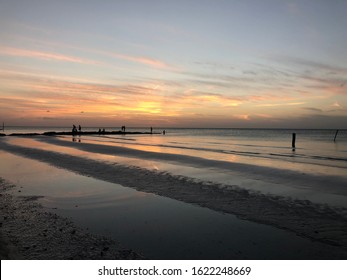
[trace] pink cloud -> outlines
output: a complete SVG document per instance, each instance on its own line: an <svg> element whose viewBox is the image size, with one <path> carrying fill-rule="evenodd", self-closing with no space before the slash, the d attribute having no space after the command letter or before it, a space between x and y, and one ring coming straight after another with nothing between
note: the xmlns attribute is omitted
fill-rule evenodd
<svg viewBox="0 0 347 280"><path fill-rule="evenodd" d="M237 115L234 115L234 118L241 120L246 120L247 121L251 120L250 117L250 115L246 114L241 114Z"/></svg>
<svg viewBox="0 0 347 280"><path fill-rule="evenodd" d="M99 54L120 59L142 64L152 67L163 69L176 70L176 68L160 60L149 57L143 56L133 56L125 54L115 52L105 51L97 49L93 49L84 47L78 47L66 44L60 43L55 43L44 41L35 40L35 42L40 42L40 44L58 47L59 48L66 48L90 52L95 54ZM51 53L35 51L13 48L5 47L1 48L0 46L0 54L3 54L16 56L35 57L40 59L51 60L59 60L77 63L90 64L100 64L89 60L82 59L77 57L68 56L55 53ZM22 37L22 39L27 40L31 40L30 38Z"/></svg>
<svg viewBox="0 0 347 280"><path fill-rule="evenodd" d="M117 58L133 62L138 63L157 68L164 69L173 69L175 68L162 61L148 57L138 56L133 56L122 54L110 52L106 52L94 51L95 52L101 53L105 55L111 56Z"/></svg>
<svg viewBox="0 0 347 280"><path fill-rule="evenodd" d="M330 106L337 107L338 107L338 108L342 106L336 101Z"/></svg>
<svg viewBox="0 0 347 280"><path fill-rule="evenodd" d="M82 59L77 57L64 55L62 54L45 52L30 50L22 49L7 47L0 47L0 54L13 56L22 57L27 57L40 59L45 60L53 60L69 62L75 63L86 64L97 64L97 62L95 62L88 60Z"/></svg>

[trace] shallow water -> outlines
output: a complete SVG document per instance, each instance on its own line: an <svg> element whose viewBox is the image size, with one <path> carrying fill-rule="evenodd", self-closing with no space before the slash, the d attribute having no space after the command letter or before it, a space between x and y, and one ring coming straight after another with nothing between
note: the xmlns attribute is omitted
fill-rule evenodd
<svg viewBox="0 0 347 280"><path fill-rule="evenodd" d="M16 184L20 188L12 190L13 194L45 196L40 201L46 207L60 214L71 217L76 223L84 227L88 227L92 232L104 234L112 237L121 242L123 246L141 252L147 257L153 259L301 259L330 258L333 254L333 250L328 246L299 237L292 233L272 227L238 219L234 215L218 213L209 209L191 205L155 195L136 191L117 184L110 183L83 176L36 161L16 156L0 150L0 176Z"/></svg>
<svg viewBox="0 0 347 280"><path fill-rule="evenodd" d="M210 181L221 184L234 185L253 191L258 191L263 193L291 197L295 199L309 200L318 203L325 203L334 206L347 207L347 188L343 181L345 178L347 184L347 178L343 168L326 167L326 172L317 173L309 170L309 165L305 165L306 169L303 169L290 173L290 169L280 169L279 165L274 168L266 166L268 170L253 168L259 166L250 163L240 166L239 159L234 159L231 161L219 159L218 161L199 157L195 157L187 162L186 155L176 154L177 162L168 161L168 157L162 156L158 159L157 155L164 155L164 151L148 155L146 150L116 150L116 148L131 148L126 143L120 145L116 144L112 145L113 141L113 137L106 137L111 138L112 142L105 143L102 137L88 137L83 136L74 138L68 137L46 137L26 138L8 137L2 140L14 145L37 148L48 151L56 151L60 153L107 162L108 164L120 163L125 165L136 166L147 169L168 172L175 175L179 175L204 181ZM304 163L297 163L296 168L300 168ZM84 144L92 144L91 149L88 145L87 149ZM204 159L204 165L200 164ZM336 178L331 176L336 174ZM305 174L312 175L307 177ZM173 155L169 153L166 155Z"/></svg>
<svg viewBox="0 0 347 280"><path fill-rule="evenodd" d="M347 182L347 130L339 130L337 137L337 141L333 141L336 131L332 130L256 129L178 129L168 128L165 135L116 135L69 137L60 137L69 141L73 140L112 146L126 147L142 151L194 156L205 159L218 160L284 169L300 172L338 176L345 176ZM52 131L70 131L70 128L44 127L9 127L4 131L8 134L15 132L22 133ZM149 132L149 128L127 128L127 131ZM292 133L296 133L296 149L292 151L291 144ZM97 131L99 128L82 128L86 131ZM119 127L105 129L109 131L119 131ZM162 132L162 128L155 128L154 132Z"/></svg>

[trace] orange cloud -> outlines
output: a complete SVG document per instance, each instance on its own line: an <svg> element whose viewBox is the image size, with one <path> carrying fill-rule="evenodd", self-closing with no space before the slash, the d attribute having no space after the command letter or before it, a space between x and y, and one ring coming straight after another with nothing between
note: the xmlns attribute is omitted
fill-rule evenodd
<svg viewBox="0 0 347 280"><path fill-rule="evenodd" d="M156 114L161 113L162 109L161 108L162 106L160 102L150 101L140 101L133 109L134 111L138 111L146 113Z"/></svg>
<svg viewBox="0 0 347 280"><path fill-rule="evenodd" d="M173 116L177 115L177 108L182 105L172 104L169 97L161 96L162 86L157 83L143 84L113 85L72 81L63 80L56 77L43 76L32 74L25 74L21 72L5 71L0 71L0 77L5 78L6 83L1 85L3 89L0 95L1 103L7 108L15 108L15 111L7 110L6 114L11 115L15 114L18 116L25 112L29 113L33 117L39 117L49 111L49 115L54 117L71 116L78 116L80 111L84 111L84 118L92 116L99 118L113 117L117 119L124 119L126 115L133 118L138 114L144 116L157 115L162 114L162 107L165 107L164 116Z"/></svg>

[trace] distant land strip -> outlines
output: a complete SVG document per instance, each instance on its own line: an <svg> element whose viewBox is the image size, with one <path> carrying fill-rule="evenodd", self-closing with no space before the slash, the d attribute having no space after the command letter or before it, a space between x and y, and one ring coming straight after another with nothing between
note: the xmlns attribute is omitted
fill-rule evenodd
<svg viewBox="0 0 347 280"><path fill-rule="evenodd" d="M153 134L161 134L163 133L155 132L139 132L133 131L129 132L119 131L101 131L103 132L95 131L86 131L72 132L61 131L63 132L47 131L49 132L39 133L14 133L8 134L0 133L0 136L37 136L44 135L48 136L65 135L77 136L80 135L126 135L133 134L131 135L142 134L150 135Z"/></svg>

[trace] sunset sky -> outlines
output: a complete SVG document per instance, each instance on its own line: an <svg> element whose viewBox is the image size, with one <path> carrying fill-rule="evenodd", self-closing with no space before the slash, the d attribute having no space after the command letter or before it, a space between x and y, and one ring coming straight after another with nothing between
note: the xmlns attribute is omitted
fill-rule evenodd
<svg viewBox="0 0 347 280"><path fill-rule="evenodd" d="M0 0L0 121L10 125L69 126L73 123L89 126L122 126L186 127L347 128L347 1L339 0L258 1L242 0L159 1L147 0L79 0L36 0Z"/></svg>

